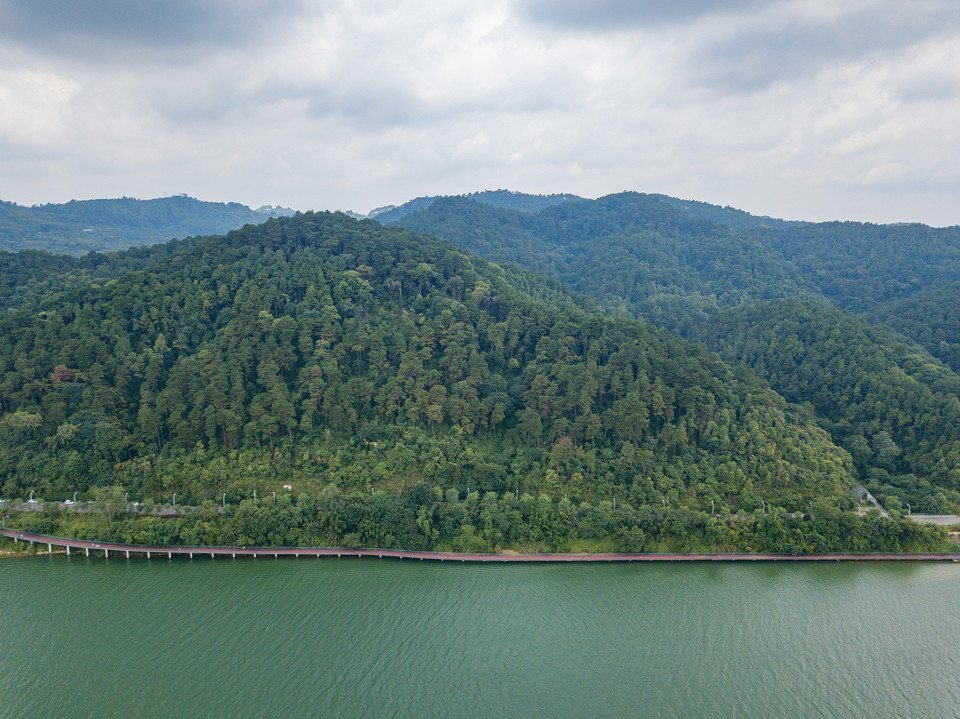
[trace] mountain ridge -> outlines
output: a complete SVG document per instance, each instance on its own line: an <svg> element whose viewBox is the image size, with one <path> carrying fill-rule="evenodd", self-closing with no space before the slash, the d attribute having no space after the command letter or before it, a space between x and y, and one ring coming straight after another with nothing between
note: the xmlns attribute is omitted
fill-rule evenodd
<svg viewBox="0 0 960 719"><path fill-rule="evenodd" d="M292 210L275 205L267 205L255 210L238 203L207 202L183 195L145 200L125 197L114 199L78 200L27 207L0 200L0 249L11 251L23 249L39 249L77 255L87 252L117 250L195 235L219 234L249 224L258 224L272 217L294 214Z"/></svg>

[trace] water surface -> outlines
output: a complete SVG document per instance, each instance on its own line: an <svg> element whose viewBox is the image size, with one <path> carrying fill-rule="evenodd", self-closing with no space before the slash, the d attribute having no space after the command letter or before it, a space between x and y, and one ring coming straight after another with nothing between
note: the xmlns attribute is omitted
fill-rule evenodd
<svg viewBox="0 0 960 719"><path fill-rule="evenodd" d="M954 717L960 715L960 611L960 564L466 565L372 559L113 559L54 556L0 559L0 716L39 717L343 716L348 717L858 717L895 716Z"/></svg>

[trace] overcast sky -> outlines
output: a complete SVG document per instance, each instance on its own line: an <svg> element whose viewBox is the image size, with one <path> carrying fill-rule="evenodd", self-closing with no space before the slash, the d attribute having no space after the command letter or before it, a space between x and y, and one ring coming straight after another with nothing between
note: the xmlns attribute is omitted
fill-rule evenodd
<svg viewBox="0 0 960 719"><path fill-rule="evenodd" d="M589 198L625 190L658 192L790 219L842 219L960 225L960 2L949 0L490 0L480 2L213 0L0 0L0 199L26 204L121 196L148 198L183 193L207 200L362 211L420 196L503 188L535 193L572 192Z"/></svg>

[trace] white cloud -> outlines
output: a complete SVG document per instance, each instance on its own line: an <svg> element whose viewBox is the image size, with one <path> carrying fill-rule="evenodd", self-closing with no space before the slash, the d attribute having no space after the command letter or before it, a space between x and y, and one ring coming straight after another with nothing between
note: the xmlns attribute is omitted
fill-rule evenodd
<svg viewBox="0 0 960 719"><path fill-rule="evenodd" d="M25 2L0 2L0 19L13 16L18 33L0 31L0 198L28 203L94 196L149 196L185 192L207 199L283 203L302 208L368 208L425 194L446 194L501 187L536 192L574 192L588 197L627 189L674 194L786 217L960 222L952 201L960 182L956 118L960 109L960 9L952 3L922 0L908 6L888 0L703 3L640 2L392 2L266 3L253 0L235 5L170 3L162 14L145 2L110 25L83 16L45 29ZM150 24L160 23L166 43L147 40Z"/></svg>
<svg viewBox="0 0 960 719"><path fill-rule="evenodd" d="M43 145L51 138L62 137L65 131L64 115L68 105L81 89L81 85L67 77L44 70L34 70L22 68L11 71L0 71L0 134L8 143L32 146Z"/></svg>

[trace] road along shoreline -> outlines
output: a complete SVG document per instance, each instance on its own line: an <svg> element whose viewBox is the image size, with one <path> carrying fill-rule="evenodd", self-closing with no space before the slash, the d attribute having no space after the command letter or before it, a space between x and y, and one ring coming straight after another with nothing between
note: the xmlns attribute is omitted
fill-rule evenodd
<svg viewBox="0 0 960 719"><path fill-rule="evenodd" d="M960 562L960 554L810 554L789 555L785 554L716 553L694 554L631 554L625 553L533 554L525 553L471 554L367 548L360 549L316 547L153 546L98 542L30 533L12 529L0 529L0 536L37 545L46 545L51 552L54 546L66 548L68 556L73 550L82 551L86 555L102 553L106 558L112 555L171 558L175 555L192 557L276 557L284 556L305 557L366 557L388 559L451 562L496 563L619 562L734 562L833 561L837 562L890 561L945 561Z"/></svg>

